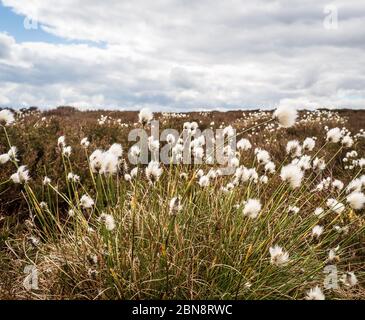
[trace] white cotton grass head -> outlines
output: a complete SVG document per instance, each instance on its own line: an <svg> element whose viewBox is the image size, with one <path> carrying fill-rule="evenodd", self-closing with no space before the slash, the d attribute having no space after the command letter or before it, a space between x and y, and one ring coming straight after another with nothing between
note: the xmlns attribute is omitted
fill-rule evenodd
<svg viewBox="0 0 365 320"><path fill-rule="evenodd" d="M342 136L342 132L341 132L340 128L336 127L337 128L333 128L328 131L326 136L326 140L329 142L335 143L339 142Z"/></svg>
<svg viewBox="0 0 365 320"><path fill-rule="evenodd" d="M104 154L103 150L97 149L90 155L89 159L90 167L92 171L92 172L96 173L101 168Z"/></svg>
<svg viewBox="0 0 365 320"><path fill-rule="evenodd" d="M0 111L0 125L4 125L8 126L14 123L15 122L14 113L7 109L4 109Z"/></svg>
<svg viewBox="0 0 365 320"><path fill-rule="evenodd" d="M286 153L292 157L294 158L296 157L300 157L302 153L302 148L298 140L290 140L292 141L288 141L286 148Z"/></svg>
<svg viewBox="0 0 365 320"><path fill-rule="evenodd" d="M339 261L340 259L338 255L337 256L337 252L339 248L339 246L336 246L338 247L329 250L328 257L328 262L330 262Z"/></svg>
<svg viewBox="0 0 365 320"><path fill-rule="evenodd" d="M322 171L326 168L326 164L324 160L321 158L316 157L313 161L312 164L312 166L313 170L318 171Z"/></svg>
<svg viewBox="0 0 365 320"><path fill-rule="evenodd" d="M70 146L65 146L64 148L63 146L62 153L63 155L67 157L68 157L70 156L72 151L72 147Z"/></svg>
<svg viewBox="0 0 365 320"><path fill-rule="evenodd" d="M295 124L297 117L297 110L293 107L285 105L281 105L275 110L273 114L273 118L277 119L281 127L287 128L291 127Z"/></svg>
<svg viewBox="0 0 365 320"><path fill-rule="evenodd" d="M8 153L0 155L0 164L4 164L8 162L9 160L10 162L10 155L9 157Z"/></svg>
<svg viewBox="0 0 365 320"><path fill-rule="evenodd" d="M16 184L24 184L28 182L30 180L29 171L28 171L26 166L24 165L23 165L18 168L16 173L15 173L10 176L10 180L11 180Z"/></svg>
<svg viewBox="0 0 365 320"><path fill-rule="evenodd" d="M57 143L58 147L63 148L65 145L65 136L60 136L57 141Z"/></svg>
<svg viewBox="0 0 365 320"><path fill-rule="evenodd" d="M244 206L243 211L242 210L244 216L248 216L249 218L256 219L259 214L261 210L262 206L260 200L256 199L249 199L245 202Z"/></svg>
<svg viewBox="0 0 365 320"><path fill-rule="evenodd" d="M351 287L356 286L358 284L358 280L354 272L346 272L341 278L341 282L346 286Z"/></svg>
<svg viewBox="0 0 365 320"><path fill-rule="evenodd" d="M289 206L288 211L289 213L298 214L300 212L300 208L296 206Z"/></svg>
<svg viewBox="0 0 365 320"><path fill-rule="evenodd" d="M75 182L75 183L80 181L80 177L78 175L71 172L69 173L68 173L67 177L69 181Z"/></svg>
<svg viewBox="0 0 365 320"><path fill-rule="evenodd" d="M325 300L325 296L319 286L315 286L317 287L311 288L308 292L307 290L306 296L306 300Z"/></svg>
<svg viewBox="0 0 365 320"><path fill-rule="evenodd" d="M356 210L360 210L364 207L365 203L365 195L361 192L356 191L358 192L353 192L346 197L346 202L350 205L352 209Z"/></svg>
<svg viewBox="0 0 365 320"><path fill-rule="evenodd" d="M283 181L287 181L293 189L300 187L304 174L302 170L297 165L293 164L289 164L289 165L282 167L281 171L280 176Z"/></svg>
<svg viewBox="0 0 365 320"><path fill-rule="evenodd" d="M338 214L340 214L345 210L345 206L340 202L333 198L331 198L326 201L327 208L328 206L329 208L329 209Z"/></svg>
<svg viewBox="0 0 365 320"><path fill-rule="evenodd" d="M142 109L141 109L138 116L139 118L139 122L144 125L149 124L153 118L153 114L151 110L148 108L144 108Z"/></svg>
<svg viewBox="0 0 365 320"><path fill-rule="evenodd" d="M181 199L178 195L178 197L174 197L170 200L169 205L169 212L171 215L175 215L180 212L183 208L182 204L181 203Z"/></svg>
<svg viewBox="0 0 365 320"><path fill-rule="evenodd" d="M102 213L100 217L100 220L104 223L105 227L108 231L111 231L115 229L116 225L115 220L113 216L109 214Z"/></svg>
<svg viewBox="0 0 365 320"><path fill-rule="evenodd" d="M185 122L183 125L183 130L188 131L192 130L191 129L191 123L189 122Z"/></svg>
<svg viewBox="0 0 365 320"><path fill-rule="evenodd" d="M18 161L17 156L18 150L16 146L11 146L7 154L8 154L10 160L18 162L16 161Z"/></svg>
<svg viewBox="0 0 365 320"><path fill-rule="evenodd" d="M349 148L351 148L353 146L354 142L353 138L351 136L347 135L342 138L341 143L344 147Z"/></svg>
<svg viewBox="0 0 365 320"><path fill-rule="evenodd" d="M150 161L148 165L145 170L145 172L147 179L151 182L155 182L159 180L161 175L162 175L163 170L160 166L160 164L156 161Z"/></svg>
<svg viewBox="0 0 365 320"><path fill-rule="evenodd" d="M110 148L109 148L107 152L112 154L116 156L117 158L121 158L123 154L123 149L121 145L122 144L115 143L113 144L112 144Z"/></svg>
<svg viewBox="0 0 365 320"><path fill-rule="evenodd" d="M92 208L94 204L94 200L89 196L85 194L80 198L80 206L85 209L87 209Z"/></svg>
<svg viewBox="0 0 365 320"><path fill-rule="evenodd" d="M320 218L324 215L324 209L320 207L317 207L314 211L314 215Z"/></svg>
<svg viewBox="0 0 365 320"><path fill-rule="evenodd" d="M80 143L80 145L84 148L88 148L90 144L90 143L87 137L86 137L82 139Z"/></svg>
<svg viewBox="0 0 365 320"><path fill-rule="evenodd" d="M338 191L341 191L344 187L344 183L341 181L337 179L335 179L334 181L333 179L331 186L332 184L332 188Z"/></svg>
<svg viewBox="0 0 365 320"><path fill-rule="evenodd" d="M130 172L130 175L132 179L136 177L137 177L139 169L137 168L139 167L137 167L133 168Z"/></svg>
<svg viewBox="0 0 365 320"><path fill-rule="evenodd" d="M104 152L100 162L100 165L99 174L109 175L113 175L117 173L119 168L119 162L118 157L116 154L109 152Z"/></svg>
<svg viewBox="0 0 365 320"><path fill-rule="evenodd" d="M45 176L42 183L43 183L44 186L46 186L50 184L51 183L51 179L49 177Z"/></svg>
<svg viewBox="0 0 365 320"><path fill-rule="evenodd" d="M293 159L292 164L294 164L298 166L301 170L305 171L310 169L311 167L311 157L307 155L304 155L299 158L297 158Z"/></svg>
<svg viewBox="0 0 365 320"><path fill-rule="evenodd" d="M239 140L237 144L237 149L239 150L246 151L252 148L252 146L249 140L244 138L240 140Z"/></svg>
<svg viewBox="0 0 365 320"><path fill-rule="evenodd" d="M174 145L176 140L174 135L172 134L168 134L166 137L166 142L170 145Z"/></svg>
<svg viewBox="0 0 365 320"><path fill-rule="evenodd" d="M201 169L200 169L196 171L196 176L200 178L201 177L204 175L204 171Z"/></svg>
<svg viewBox="0 0 365 320"><path fill-rule="evenodd" d="M225 186L222 186L221 189L223 193L228 194L232 192L235 186L233 183L229 183Z"/></svg>
<svg viewBox="0 0 365 320"><path fill-rule="evenodd" d="M357 192L361 192L362 189L365 184L361 179L361 177L359 178L354 179L347 185L346 190L347 193L351 193L357 191Z"/></svg>
<svg viewBox="0 0 365 320"><path fill-rule="evenodd" d="M260 149L256 149L255 151L257 159L259 164L264 164L264 165L271 161L271 157L268 151Z"/></svg>
<svg viewBox="0 0 365 320"><path fill-rule="evenodd" d="M312 151L314 149L316 141L312 138L308 137L303 141L303 149L306 151Z"/></svg>
<svg viewBox="0 0 365 320"><path fill-rule="evenodd" d="M268 176L264 175L262 176L260 176L259 181L259 182L263 184L267 184L269 180Z"/></svg>
<svg viewBox="0 0 365 320"><path fill-rule="evenodd" d="M200 177L198 183L200 186L201 187L208 187L210 183L210 180L208 176L204 175Z"/></svg>
<svg viewBox="0 0 365 320"><path fill-rule="evenodd" d="M39 203L40 208L44 210L48 210L48 204L45 202L43 201Z"/></svg>
<svg viewBox="0 0 365 320"><path fill-rule="evenodd" d="M234 167L235 168L239 166L239 159L236 157L234 157L229 160L229 165L230 167Z"/></svg>
<svg viewBox="0 0 365 320"><path fill-rule="evenodd" d="M322 235L324 228L322 226L318 225L317 225L313 227L312 232L312 236L316 238L318 238Z"/></svg>
<svg viewBox="0 0 365 320"><path fill-rule="evenodd" d="M230 125L226 127L223 130L223 135L230 137L233 137L235 134L235 129Z"/></svg>
<svg viewBox="0 0 365 320"><path fill-rule="evenodd" d="M271 264L275 265L276 266L284 266L288 264L289 260L289 254L286 252L285 252L283 248L277 245L274 246L269 248L269 250L271 258L270 260Z"/></svg>
<svg viewBox="0 0 365 320"><path fill-rule="evenodd" d="M141 150L139 146L138 145L134 145L130 148L129 152L133 159L137 159L139 157Z"/></svg>
<svg viewBox="0 0 365 320"><path fill-rule="evenodd" d="M264 168L265 170L265 172L271 173L275 173L276 167L275 163L271 161L270 161L266 163Z"/></svg>

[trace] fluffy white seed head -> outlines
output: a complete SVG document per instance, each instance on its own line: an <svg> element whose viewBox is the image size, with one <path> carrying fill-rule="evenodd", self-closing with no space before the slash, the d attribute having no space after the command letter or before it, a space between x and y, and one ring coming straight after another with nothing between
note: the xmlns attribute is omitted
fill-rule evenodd
<svg viewBox="0 0 365 320"><path fill-rule="evenodd" d="M116 226L114 217L112 215L103 213L102 215L101 213L100 219L103 223L104 221L105 228L109 231L110 231L114 230Z"/></svg>
<svg viewBox="0 0 365 320"><path fill-rule="evenodd" d="M270 247L269 252L270 252L271 260L271 264L278 266L284 266L288 263L289 259L289 254L283 250L283 248L277 245L273 246L275 247Z"/></svg>
<svg viewBox="0 0 365 320"><path fill-rule="evenodd" d="M260 164L267 164L271 159L269 152L265 150L259 149L256 150L256 155L257 159Z"/></svg>
<svg viewBox="0 0 365 320"><path fill-rule="evenodd" d="M286 105L282 105L277 108L273 114L273 117L276 118L279 123L281 127L287 128L291 127L295 124L297 117L297 110L294 108Z"/></svg>
<svg viewBox="0 0 365 320"><path fill-rule="evenodd" d="M337 179L336 179L332 181L332 188L338 191L341 191L344 187L344 186L343 182Z"/></svg>
<svg viewBox="0 0 365 320"><path fill-rule="evenodd" d="M248 199L244 206L243 213L246 217L247 216L252 219L257 218L261 210L262 206L259 199Z"/></svg>
<svg viewBox="0 0 365 320"><path fill-rule="evenodd" d="M64 148L63 146L62 153L63 155L67 157L68 157L70 156L72 151L72 147L70 146L65 146Z"/></svg>
<svg viewBox="0 0 365 320"><path fill-rule="evenodd" d="M65 145L65 136L60 136L58 139L57 143L58 147L63 148Z"/></svg>
<svg viewBox="0 0 365 320"><path fill-rule="evenodd" d="M166 142L170 145L174 145L176 140L174 135L172 134L168 134L166 137Z"/></svg>
<svg viewBox="0 0 365 320"><path fill-rule="evenodd" d="M314 170L318 171L322 171L326 168L326 164L324 160L320 158L316 157L313 161L312 166Z"/></svg>
<svg viewBox="0 0 365 320"><path fill-rule="evenodd" d="M119 164L118 155L109 151L104 153L100 160L101 161L100 166L99 172L100 174L111 175L115 174L118 172Z"/></svg>
<svg viewBox="0 0 365 320"><path fill-rule="evenodd" d="M347 196L346 200L352 208L356 210L360 210L364 207L365 203L365 195L361 192L353 192Z"/></svg>
<svg viewBox="0 0 365 320"><path fill-rule="evenodd" d="M340 202L333 198L331 198L327 200L326 204L329 208L331 210L338 214L340 214L345 210L345 206Z"/></svg>
<svg viewBox="0 0 365 320"><path fill-rule="evenodd" d="M171 199L169 203L169 211L171 215L174 215L180 212L183 208L180 197L175 197Z"/></svg>
<svg viewBox="0 0 365 320"><path fill-rule="evenodd" d="M80 198L80 206L85 209L92 208L94 204L94 200L89 196L85 194Z"/></svg>
<svg viewBox="0 0 365 320"><path fill-rule="evenodd" d="M237 146L238 150L246 151L252 148L252 146L249 140L244 138L238 141Z"/></svg>
<svg viewBox="0 0 365 320"><path fill-rule="evenodd" d="M324 294L323 294L321 289L317 286L308 291L306 295L306 300L325 300L325 298Z"/></svg>
<svg viewBox="0 0 365 320"><path fill-rule="evenodd" d="M87 137L86 137L82 139L80 143L83 148L88 148L90 144L90 142L89 142Z"/></svg>
<svg viewBox="0 0 365 320"><path fill-rule="evenodd" d="M324 209L320 207L317 207L314 212L314 216L315 215L318 217L322 217L323 213L324 213Z"/></svg>
<svg viewBox="0 0 365 320"><path fill-rule="evenodd" d="M17 172L11 175L10 178L15 184L22 184L27 183L30 179L29 172L26 167L26 166L23 165L18 168Z"/></svg>
<svg viewBox="0 0 365 320"><path fill-rule="evenodd" d="M287 181L293 189L300 187L304 174L302 170L296 165L292 164L289 164L289 165L282 167L281 171L280 176L283 181Z"/></svg>
<svg viewBox="0 0 365 320"><path fill-rule="evenodd" d="M271 173L275 173L276 168L276 164L275 166L274 162L270 161L267 163L266 163L264 168L265 170L265 172Z"/></svg>
<svg viewBox="0 0 365 320"><path fill-rule="evenodd" d="M5 154L0 155L0 164L4 164L8 162L10 159L10 157L7 153Z"/></svg>
<svg viewBox="0 0 365 320"><path fill-rule="evenodd" d="M153 118L153 114L151 110L148 108L144 108L140 110L139 115L139 122L144 125L150 123L150 122Z"/></svg>
<svg viewBox="0 0 365 320"><path fill-rule="evenodd" d="M318 225L317 224L314 228L313 226L312 232L312 236L318 238L320 237L323 232L324 228L322 226Z"/></svg>
<svg viewBox="0 0 365 320"><path fill-rule="evenodd" d="M300 144L298 140L292 140L288 142L286 148L286 153L292 157L294 158L296 157L300 157L302 153L302 149Z"/></svg>
<svg viewBox="0 0 365 320"><path fill-rule="evenodd" d="M327 141L334 143L335 143L339 142L342 136L342 132L341 131L338 127L330 129L327 133L327 135L326 137Z"/></svg>
<svg viewBox="0 0 365 320"><path fill-rule="evenodd" d="M14 115L10 110L6 109L0 111L0 125L5 125L7 126L13 124L15 120Z"/></svg>
<svg viewBox="0 0 365 320"><path fill-rule="evenodd" d="M312 151L314 149L316 141L312 138L308 137L303 141L303 149L307 151Z"/></svg>
<svg viewBox="0 0 365 320"><path fill-rule="evenodd" d="M155 182L159 180L161 175L162 175L163 169L162 169L157 161L150 161L148 165L145 170L145 172L147 179L151 182Z"/></svg>
<svg viewBox="0 0 365 320"><path fill-rule="evenodd" d="M8 154L10 160L14 161L18 161L17 156L18 150L16 146L11 146L7 154Z"/></svg>
<svg viewBox="0 0 365 320"><path fill-rule="evenodd" d="M341 143L344 147L351 148L354 143L354 140L348 135L347 135L343 137L341 141Z"/></svg>
<svg viewBox="0 0 365 320"><path fill-rule="evenodd" d="M352 272L348 272L342 276L341 281L345 286L352 287L357 285L358 281L356 275Z"/></svg>
<svg viewBox="0 0 365 320"><path fill-rule="evenodd" d="M112 154L118 158L121 158L123 154L123 149L121 145L122 144L114 143L115 144L111 145L107 152Z"/></svg>
<svg viewBox="0 0 365 320"><path fill-rule="evenodd" d="M209 177L205 175L204 175L202 176L201 176L198 183L201 187L205 187L209 186L210 182Z"/></svg>

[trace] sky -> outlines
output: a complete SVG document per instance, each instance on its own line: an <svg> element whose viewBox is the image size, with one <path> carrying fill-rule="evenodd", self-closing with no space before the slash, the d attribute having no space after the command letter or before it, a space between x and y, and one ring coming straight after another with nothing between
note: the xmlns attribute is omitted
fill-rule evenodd
<svg viewBox="0 0 365 320"><path fill-rule="evenodd" d="M95 0L0 0L0 106L17 108L35 106L45 109L67 104L82 109L108 109L133 110L148 107L155 111L172 111L176 112L198 110L267 109L286 104L299 108L365 108L365 1L355 0L328 1L318 0L198 0L136 0L132 1L114 0L99 1Z"/></svg>

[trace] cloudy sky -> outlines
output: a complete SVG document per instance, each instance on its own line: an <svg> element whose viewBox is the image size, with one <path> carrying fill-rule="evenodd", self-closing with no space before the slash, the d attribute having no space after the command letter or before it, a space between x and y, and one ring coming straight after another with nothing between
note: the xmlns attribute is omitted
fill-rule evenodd
<svg viewBox="0 0 365 320"><path fill-rule="evenodd" d="M365 2L358 0L326 1L318 0L152 0L105 0L0 0L0 105L17 107L36 105L44 108L62 105L72 105L82 108L100 108L137 109L147 105L155 110L178 111L209 109L270 108L280 104L292 104L298 107L314 107L319 106L365 108Z"/></svg>

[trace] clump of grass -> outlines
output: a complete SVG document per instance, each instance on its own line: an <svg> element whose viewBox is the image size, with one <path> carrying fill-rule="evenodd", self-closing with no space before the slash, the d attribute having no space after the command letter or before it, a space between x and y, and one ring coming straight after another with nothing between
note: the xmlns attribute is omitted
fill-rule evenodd
<svg viewBox="0 0 365 320"><path fill-rule="evenodd" d="M25 147L20 147L18 154L7 162L0 188L1 196L6 195L8 204L19 203L19 216L2 217L0 247L1 296L13 298L48 299L286 299L321 298L322 291L326 298L363 298L364 264L364 206L353 209L347 199L352 181L359 179L360 194L364 187L363 168L359 163L363 145L363 134L352 135L355 145L350 148L341 144L342 137L351 135L346 131L340 131L339 141L331 142L324 128L318 129L318 124L343 124L345 120L334 113L302 114L294 128L277 127L270 113L258 112L239 119L235 124L240 136L250 141L237 157L239 165L231 176L219 176L219 167L204 164L178 165L151 164L146 174L145 167L129 168L121 154L109 149L100 155L102 170L90 156L94 148L108 148L118 140L121 124L103 116L97 130L100 140L88 134L93 128L83 128L81 132L67 132L65 141L54 134L54 117L35 129L42 115L30 115L28 120L23 119L11 127L2 126L7 149L14 145L13 134L18 147L23 143L20 135L29 135ZM29 168L31 178L15 185L8 177L28 160L25 151L33 152L32 140L40 143L42 170L35 164ZM337 289L324 288L326 265L336 265L339 281ZM38 283L36 287L26 287L24 269L33 265ZM357 159L349 170L344 170L343 157L351 148L358 151ZM186 117L161 115L160 119L166 126L182 124ZM302 149L303 141L316 133L316 140L310 151ZM38 131L54 135L45 146L36 138ZM293 125L295 118L291 112L287 118L281 113L285 120L285 127ZM152 115L144 110L143 125L147 127ZM343 180L343 187L332 188L334 177ZM330 198L343 206L343 211L327 203ZM80 139L89 136L92 145L81 145ZM111 141L99 132L113 132ZM325 168L318 168L319 158L325 162ZM209 127L209 114L203 126ZM130 121L128 127L139 126ZM356 282L348 275L354 273Z"/></svg>

